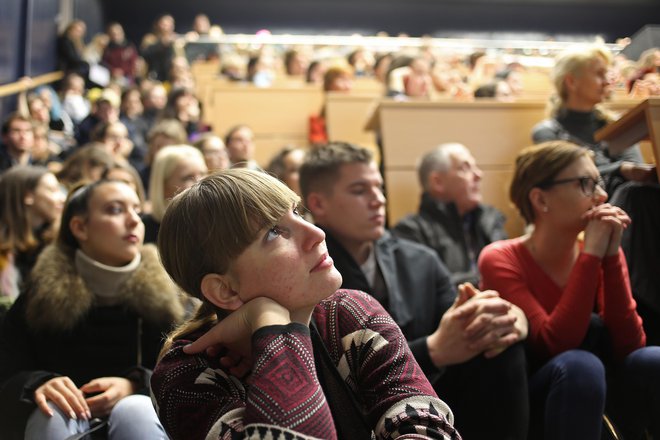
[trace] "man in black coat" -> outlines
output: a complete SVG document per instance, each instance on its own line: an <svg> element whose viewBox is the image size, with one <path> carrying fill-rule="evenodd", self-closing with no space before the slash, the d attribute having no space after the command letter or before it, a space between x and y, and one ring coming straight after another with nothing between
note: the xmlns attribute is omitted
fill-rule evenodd
<svg viewBox="0 0 660 440"><path fill-rule="evenodd" d="M418 177L423 190L418 213L403 218L391 231L394 235L421 243L435 250L441 260L449 270L453 284L457 286L465 281L478 286L479 278L477 259L482 249L491 242L508 238L504 229L505 217L497 208L482 204L481 183L482 173L468 149L460 143L442 144L423 156L418 167Z"/></svg>

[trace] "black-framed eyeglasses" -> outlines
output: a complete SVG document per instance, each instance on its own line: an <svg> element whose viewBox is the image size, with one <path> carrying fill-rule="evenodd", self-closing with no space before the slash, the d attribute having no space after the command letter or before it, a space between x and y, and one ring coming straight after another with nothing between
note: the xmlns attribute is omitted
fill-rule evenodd
<svg viewBox="0 0 660 440"><path fill-rule="evenodd" d="M536 186L542 189L548 189L552 187L552 186L569 183L577 181L579 182L581 190L586 197L592 197L596 191L596 187L600 187L604 192L605 188L605 183L600 176L597 179L590 176L580 176L577 177L555 180L541 183Z"/></svg>

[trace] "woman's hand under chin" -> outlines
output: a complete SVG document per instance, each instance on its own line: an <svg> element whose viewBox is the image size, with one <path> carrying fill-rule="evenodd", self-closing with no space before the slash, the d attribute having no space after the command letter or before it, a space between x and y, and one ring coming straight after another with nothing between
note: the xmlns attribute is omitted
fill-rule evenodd
<svg viewBox="0 0 660 440"><path fill-rule="evenodd" d="M183 349L186 354L195 354L203 352L212 347L222 346L240 358L251 358L251 335L260 328L272 325L286 325L292 322L290 312L272 299L264 297L257 297L242 305L217 324L206 333Z"/></svg>

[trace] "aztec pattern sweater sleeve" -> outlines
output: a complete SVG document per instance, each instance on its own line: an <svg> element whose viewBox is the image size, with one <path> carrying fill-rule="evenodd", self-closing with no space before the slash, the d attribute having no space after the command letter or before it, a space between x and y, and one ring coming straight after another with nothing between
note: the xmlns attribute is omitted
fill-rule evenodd
<svg viewBox="0 0 660 440"><path fill-rule="evenodd" d="M613 340L614 353L620 358L643 345L645 340L640 320L635 311L635 304L631 294L623 255L603 259L581 252L574 265L567 283L563 288L556 285L536 263L519 238L491 244L482 251L479 261L479 268L482 275L482 289L495 289L506 299L519 306L524 312L529 322L529 342L534 352L543 358L548 358L567 350L577 348L585 338L590 322L590 317L596 304Z"/></svg>
<svg viewBox="0 0 660 440"><path fill-rule="evenodd" d="M253 370L246 381L230 375L226 370L204 356L183 354L182 347L190 341L178 341L156 367L152 381L152 392L159 417L172 439L332 439L337 438L333 417L317 377L309 328L300 324L262 328L253 335ZM415 362L398 328L377 302L360 293L354 301L349 301L354 295L340 292L318 305L314 314L321 336L347 383L361 399L360 403L367 412L377 438L417 439L422 438L460 438L450 423L451 413L445 404L436 397L432 388ZM374 302L382 312L374 316ZM380 336L379 328L388 329L384 337Z"/></svg>
<svg viewBox="0 0 660 440"><path fill-rule="evenodd" d="M301 324L293 323L285 326L268 326L255 332L252 339L254 364L252 372L245 382L233 376L215 362L202 355L187 355L182 350L183 346L192 341L179 340L158 364L152 377L152 394L159 417L171 439L237 439L286 438L293 439L336 438L333 421L321 387L317 379L309 328Z"/></svg>
<svg viewBox="0 0 660 440"><path fill-rule="evenodd" d="M361 291L339 290L331 299L323 301L316 307L315 316L319 331L341 375L360 401L365 415L377 439L456 439L461 437L453 427L453 415L447 405L438 397L412 354L405 338L392 318L373 297Z"/></svg>

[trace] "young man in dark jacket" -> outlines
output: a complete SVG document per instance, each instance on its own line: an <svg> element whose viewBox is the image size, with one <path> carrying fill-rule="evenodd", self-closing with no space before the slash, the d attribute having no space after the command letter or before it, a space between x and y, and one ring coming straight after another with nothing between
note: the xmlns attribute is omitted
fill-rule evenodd
<svg viewBox="0 0 660 440"><path fill-rule="evenodd" d="M520 309L503 300L494 291L480 292L471 285L460 285L458 296L445 268L433 251L421 245L394 237L385 230L385 200L382 190L383 180L369 151L347 144L330 144L309 153L300 171L300 180L304 203L325 233L329 253L343 278L342 287L363 290L377 298L401 328L417 360L441 398L455 405L456 424L467 439L489 438L526 439L528 415L525 361L522 344L516 344L527 336L527 322Z"/></svg>

